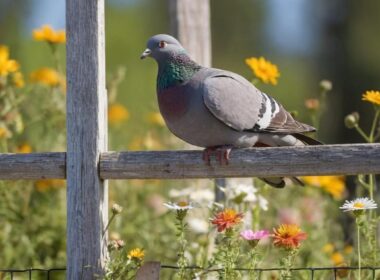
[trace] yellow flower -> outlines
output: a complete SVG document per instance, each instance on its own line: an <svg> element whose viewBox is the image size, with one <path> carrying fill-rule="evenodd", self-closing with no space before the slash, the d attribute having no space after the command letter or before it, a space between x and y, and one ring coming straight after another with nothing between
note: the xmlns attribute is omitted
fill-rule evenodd
<svg viewBox="0 0 380 280"><path fill-rule="evenodd" d="M270 61L264 60L266 59L262 57L256 58L252 57L245 60L246 64L250 67L256 77L260 79L265 83L267 84L272 83L270 84L276 85L277 84L277 80L280 75L279 71L276 65L271 63Z"/></svg>
<svg viewBox="0 0 380 280"><path fill-rule="evenodd" d="M353 251L353 247L350 245L345 245L343 250L344 254L351 254Z"/></svg>
<svg viewBox="0 0 380 280"><path fill-rule="evenodd" d="M139 248L135 248L135 249L130 250L128 253L127 257L130 259L136 259L141 261L142 259L143 261L144 255L145 255L143 250Z"/></svg>
<svg viewBox="0 0 380 280"><path fill-rule="evenodd" d="M131 141L128 145L128 150L135 151L142 150L143 143L143 139L140 137L136 137L131 140Z"/></svg>
<svg viewBox="0 0 380 280"><path fill-rule="evenodd" d="M20 153L30 153L32 152L32 148L29 144L25 143L17 147L17 152Z"/></svg>
<svg viewBox="0 0 380 280"><path fill-rule="evenodd" d="M344 258L342 254L338 252L336 252L332 254L330 258L334 265L338 265L343 263L344 262Z"/></svg>
<svg viewBox="0 0 380 280"><path fill-rule="evenodd" d="M152 112L147 115L147 121L152 124L160 126L165 126L165 122L162 116L159 112Z"/></svg>
<svg viewBox="0 0 380 280"><path fill-rule="evenodd" d="M332 195L334 199L338 199L336 200L342 199L345 191L345 184L344 177L342 176L308 176L302 178L305 183L312 186L319 187L326 192Z"/></svg>
<svg viewBox="0 0 380 280"><path fill-rule="evenodd" d="M59 85L61 84L63 80L60 75L57 71L51 68L44 67L37 70L31 73L30 76L31 81L35 83L40 83L45 85L54 87Z"/></svg>
<svg viewBox="0 0 380 280"><path fill-rule="evenodd" d="M37 180L35 183L36 190L39 192L45 192L51 190L58 189L65 186L65 181L60 179L40 179L42 180Z"/></svg>
<svg viewBox="0 0 380 280"><path fill-rule="evenodd" d="M373 104L378 105L380 105L380 91L376 91L372 90L370 91L366 91L362 96L362 100L370 102Z"/></svg>
<svg viewBox="0 0 380 280"><path fill-rule="evenodd" d="M12 81L15 87L20 88L24 87L25 83L23 75L21 72L15 72L12 77Z"/></svg>
<svg viewBox="0 0 380 280"><path fill-rule="evenodd" d="M142 144L145 148L147 150L157 150L162 149L162 146L160 142L158 137L154 137L149 131L146 136L142 139Z"/></svg>
<svg viewBox="0 0 380 280"><path fill-rule="evenodd" d="M322 248L322 251L327 254L329 254L333 253L334 249L334 245L330 243L325 244Z"/></svg>
<svg viewBox="0 0 380 280"><path fill-rule="evenodd" d="M119 104L113 104L109 107L108 114L108 119L111 124L118 124L129 119L129 113L128 111L123 105Z"/></svg>
<svg viewBox="0 0 380 280"><path fill-rule="evenodd" d="M8 47L4 45L0 45L0 76L6 76L10 73L18 71L19 67L19 63L15 60L10 60L9 57L9 49Z"/></svg>
<svg viewBox="0 0 380 280"><path fill-rule="evenodd" d="M12 135L10 131L9 132L8 128L2 126L1 128L0 126L0 139L7 138L11 137Z"/></svg>
<svg viewBox="0 0 380 280"><path fill-rule="evenodd" d="M52 27L48 25L45 25L38 29L33 30L33 38L37 41L45 41L49 43L54 44L65 43L66 41L66 34L64 30L60 30L56 31L52 29Z"/></svg>

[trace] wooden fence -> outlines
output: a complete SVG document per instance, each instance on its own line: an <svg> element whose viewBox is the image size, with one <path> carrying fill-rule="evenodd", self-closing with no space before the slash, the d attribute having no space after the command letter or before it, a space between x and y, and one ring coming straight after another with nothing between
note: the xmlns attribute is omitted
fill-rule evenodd
<svg viewBox="0 0 380 280"><path fill-rule="evenodd" d="M67 153L0 154L0 180L58 178L67 180L67 279L94 279L94 274L102 274L107 256L107 238L102 239L102 232L108 220L108 196L107 179L158 178L170 178L175 179L198 178L288 176L308 175L380 173L380 144L335 145L300 147L260 148L233 150L229 166L220 166L215 163L208 167L202 163L201 151L122 152L107 152L107 94L105 86L104 0L66 0L67 52ZM169 0L174 31L197 60L208 66L211 62L210 43L209 4L207 0ZM157 271L158 263L148 263L146 271L139 271L141 279L158 278L152 271ZM201 47L190 42L203 42Z"/></svg>

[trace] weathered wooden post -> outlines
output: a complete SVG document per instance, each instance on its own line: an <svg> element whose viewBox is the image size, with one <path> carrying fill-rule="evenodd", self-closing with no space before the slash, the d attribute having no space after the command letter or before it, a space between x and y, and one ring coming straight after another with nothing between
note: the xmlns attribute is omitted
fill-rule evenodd
<svg viewBox="0 0 380 280"><path fill-rule="evenodd" d="M67 279L73 280L80 279L95 279L95 274L102 274L107 253L106 238L102 239L102 232L107 220L107 206L108 194L107 183L99 177L98 165L101 152L107 151L107 98L105 86L104 16L104 0L66 0L67 57L67 195Z"/></svg>
<svg viewBox="0 0 380 280"><path fill-rule="evenodd" d="M202 65L210 68L212 62L211 45L210 10L210 5L209 0L170 0L169 3L171 31L179 40L187 50L193 59ZM221 201L224 197L224 193L222 193L218 187L225 187L226 183L226 179L220 178L215 180L215 201Z"/></svg>
<svg viewBox="0 0 380 280"><path fill-rule="evenodd" d="M170 20L171 30L174 36L176 36L182 44L188 51L193 59L204 66L211 67L211 41L210 18L210 9L209 0L169 0Z"/></svg>

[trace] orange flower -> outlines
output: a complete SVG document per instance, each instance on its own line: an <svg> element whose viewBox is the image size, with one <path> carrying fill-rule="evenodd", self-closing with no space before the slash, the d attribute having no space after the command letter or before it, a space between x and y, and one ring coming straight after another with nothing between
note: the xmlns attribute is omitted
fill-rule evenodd
<svg viewBox="0 0 380 280"><path fill-rule="evenodd" d="M109 106L108 115L108 119L111 124L118 124L129 119L129 112L123 105L116 103Z"/></svg>
<svg viewBox="0 0 380 280"><path fill-rule="evenodd" d="M311 99L306 99L305 102L305 107L310 110L315 111L317 111L320 107L320 103L318 99L314 98L309 98Z"/></svg>
<svg viewBox="0 0 380 280"><path fill-rule="evenodd" d="M302 232L302 231L298 225L292 224L281 224L277 229L273 229L274 233L273 237L274 239L274 245L278 247L281 247L287 249L294 249L299 247L302 240L305 240L307 236L306 233Z"/></svg>
<svg viewBox="0 0 380 280"><path fill-rule="evenodd" d="M342 254L338 252L334 252L331 256L331 260L335 266L339 265L343 263L344 263L344 258Z"/></svg>
<svg viewBox="0 0 380 280"><path fill-rule="evenodd" d="M32 148L29 144L25 143L23 143L23 144L17 147L17 152L20 153L30 153L32 152Z"/></svg>
<svg viewBox="0 0 380 280"><path fill-rule="evenodd" d="M34 71L30 74L30 78L32 82L41 84L53 87L60 85L63 81L61 75L55 70L51 68L45 67L44 67Z"/></svg>
<svg viewBox="0 0 380 280"><path fill-rule="evenodd" d="M216 214L214 218L211 222L213 224L217 226L218 232L221 232L234 226L238 224L242 221L243 215L242 213L238 213L233 209L226 209Z"/></svg>
<svg viewBox="0 0 380 280"><path fill-rule="evenodd" d="M55 190L61 188L65 186L65 182L64 180L56 179L40 179L35 182L35 187L38 192L46 192L50 190Z"/></svg>
<svg viewBox="0 0 380 280"><path fill-rule="evenodd" d="M60 30L56 31L50 26L49 25L45 25L38 29L33 30L33 38L37 41L45 41L49 43L54 44L65 43L66 41L66 34L64 30Z"/></svg>

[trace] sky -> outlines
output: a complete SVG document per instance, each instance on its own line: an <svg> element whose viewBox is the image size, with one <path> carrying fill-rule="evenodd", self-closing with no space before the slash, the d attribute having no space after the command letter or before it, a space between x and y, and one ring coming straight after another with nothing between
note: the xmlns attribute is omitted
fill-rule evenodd
<svg viewBox="0 0 380 280"><path fill-rule="evenodd" d="M26 34L30 34L32 30L45 24L49 24L56 29L65 29L65 0L30 0L29 3L30 3L26 13L25 28ZM125 6L137 4L138 0L107 0L107 4L117 6Z"/></svg>

